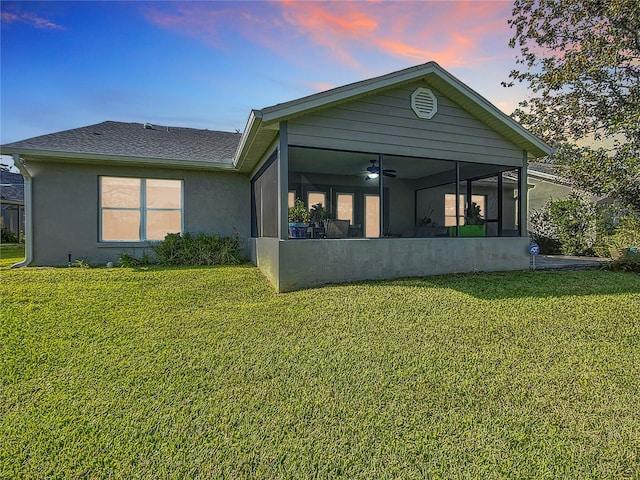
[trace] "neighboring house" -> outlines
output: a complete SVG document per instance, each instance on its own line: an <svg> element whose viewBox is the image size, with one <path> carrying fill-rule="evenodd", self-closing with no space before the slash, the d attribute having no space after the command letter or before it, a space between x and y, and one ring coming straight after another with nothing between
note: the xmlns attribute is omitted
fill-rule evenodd
<svg viewBox="0 0 640 480"><path fill-rule="evenodd" d="M530 162L528 166L528 182L529 186L528 193L528 198L529 212L541 210L544 205L550 200L565 199L575 190L566 178L558 174L557 167L551 164L536 162Z"/></svg>
<svg viewBox="0 0 640 480"><path fill-rule="evenodd" d="M19 239L23 237L24 231L24 180L21 174L3 170L0 170L0 228L8 230L12 233Z"/></svg>
<svg viewBox="0 0 640 480"><path fill-rule="evenodd" d="M526 196L516 194L526 185L528 159L550 155L551 148L446 71L432 62L251 112L243 134L109 122L25 140L0 147L2 154L12 154L28 183L28 227L33 229L25 263L40 265L66 264L69 256L98 262L115 261L120 253L141 254L149 240L161 239L168 232L201 231L229 236L235 231L248 239L248 255L280 292L331 282L460 272L524 269L529 267ZM348 221L348 238L289 239L287 208L297 196L309 207L321 202L334 218ZM486 222L472 239L464 224L465 203L470 200L479 205Z"/></svg>

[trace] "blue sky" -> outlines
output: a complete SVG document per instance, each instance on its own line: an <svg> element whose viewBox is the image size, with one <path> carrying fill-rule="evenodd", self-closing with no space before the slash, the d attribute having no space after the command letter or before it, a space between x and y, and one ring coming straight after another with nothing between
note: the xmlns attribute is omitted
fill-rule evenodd
<svg viewBox="0 0 640 480"><path fill-rule="evenodd" d="M227 131L243 130L251 108L260 108L433 60L509 114L527 93L521 88L504 89L500 84L515 65L515 51L508 47L511 1L398 1L318 2L296 1L252 2L21 2L1 1L1 66L0 143L7 143L39 135L109 120L139 122Z"/></svg>

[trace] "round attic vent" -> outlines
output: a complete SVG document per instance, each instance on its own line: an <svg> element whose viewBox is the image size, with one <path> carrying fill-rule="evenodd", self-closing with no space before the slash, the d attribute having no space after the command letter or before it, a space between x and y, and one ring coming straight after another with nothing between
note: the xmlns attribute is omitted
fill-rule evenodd
<svg viewBox="0 0 640 480"><path fill-rule="evenodd" d="M413 111L419 118L430 119L437 113L437 99L431 90L423 87L419 87L411 94L411 106Z"/></svg>

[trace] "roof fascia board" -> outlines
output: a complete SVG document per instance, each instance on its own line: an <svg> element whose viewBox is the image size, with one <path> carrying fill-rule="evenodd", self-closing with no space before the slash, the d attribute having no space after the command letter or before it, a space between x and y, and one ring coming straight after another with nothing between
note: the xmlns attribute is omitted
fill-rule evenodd
<svg viewBox="0 0 640 480"><path fill-rule="evenodd" d="M260 110L252 109L250 114L240 141L236 150L233 161L233 165L235 169L240 170L243 166L246 160L247 154L251 147L262 124L262 113Z"/></svg>
<svg viewBox="0 0 640 480"><path fill-rule="evenodd" d="M206 162L172 159L168 159L144 157L137 157L110 155L52 151L32 149L17 148L11 150L11 154L18 154L28 159L35 159L49 161L57 161L64 160L76 163L93 163L106 161L119 164L180 168L211 170L226 170L231 171L235 170L231 163ZM8 154L2 150L1 154Z"/></svg>
<svg viewBox="0 0 640 480"><path fill-rule="evenodd" d="M534 177L538 177L542 179L546 179L554 181L559 181L560 177L556 175L537 171L533 169L529 168L528 167L528 172L530 176Z"/></svg>

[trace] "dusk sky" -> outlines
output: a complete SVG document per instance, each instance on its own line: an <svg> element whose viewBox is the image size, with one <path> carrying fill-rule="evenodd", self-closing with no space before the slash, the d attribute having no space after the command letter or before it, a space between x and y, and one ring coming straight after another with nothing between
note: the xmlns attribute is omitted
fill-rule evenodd
<svg viewBox="0 0 640 480"><path fill-rule="evenodd" d="M110 120L230 131L243 130L251 108L260 108L434 60L509 115L527 92L521 87L506 89L499 84L515 66L516 51L507 47L511 33L507 23L513 3L506 1L394 1L338 1L321 3L301 1L247 2L1 2L1 79L0 144Z"/></svg>

